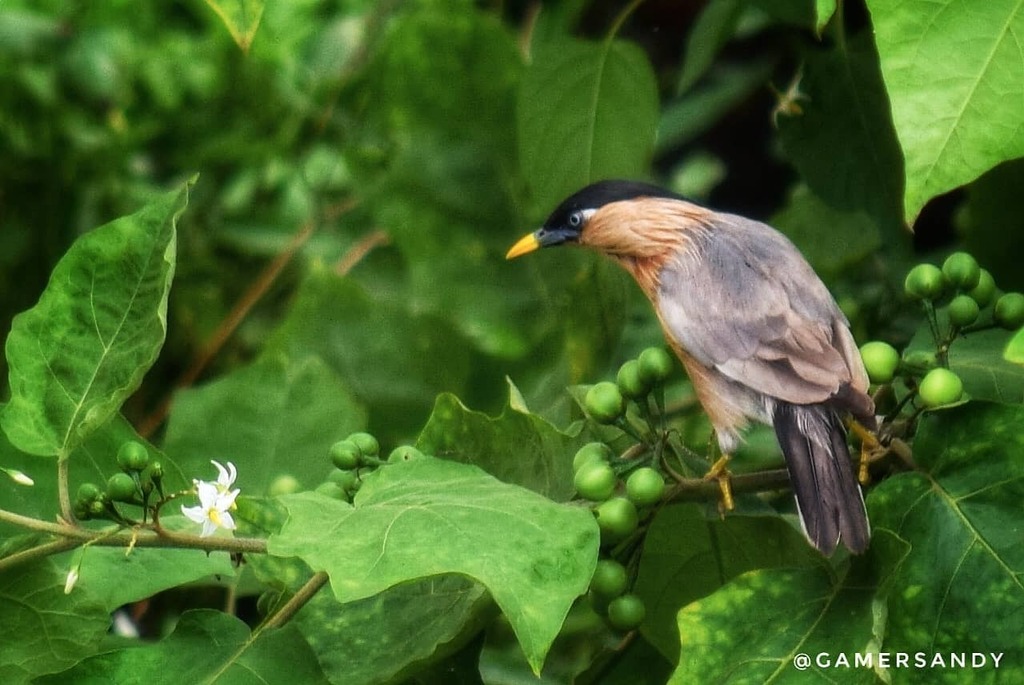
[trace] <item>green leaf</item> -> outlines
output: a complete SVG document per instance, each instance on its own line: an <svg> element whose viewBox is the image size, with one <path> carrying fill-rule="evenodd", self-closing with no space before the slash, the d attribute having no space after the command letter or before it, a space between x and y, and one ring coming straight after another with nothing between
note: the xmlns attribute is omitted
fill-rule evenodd
<svg viewBox="0 0 1024 685"><path fill-rule="evenodd" d="M821 569L769 569L751 571L733 580L721 590L679 612L678 627L681 638L680 662L668 683L719 682L756 683L783 682L835 682L830 670L813 667L808 671L798 670L792 661L797 654L809 655L851 653L869 648L868 641L872 636L874 587L855 583L834 583L827 572ZM876 683L876 675L870 668L851 669L843 674L843 683Z"/></svg>
<svg viewBox="0 0 1024 685"><path fill-rule="evenodd" d="M81 553L80 577L76 587L87 591L95 598L101 601L109 613L121 606L148 598L164 590L206 579L227 581L234 577L235 571L228 553L207 553L200 550L177 549L136 548L128 552L121 548L91 546ZM169 529L196 532L196 525L180 516L161 516L161 523ZM79 553L75 551L59 557L69 566ZM173 505L167 508L169 513L181 510Z"/></svg>
<svg viewBox="0 0 1024 685"><path fill-rule="evenodd" d="M235 42L243 52L248 52L261 20L265 4L263 0L205 0L206 4L219 16Z"/></svg>
<svg viewBox="0 0 1024 685"><path fill-rule="evenodd" d="M300 557L314 569L328 571L336 598L343 603L363 599L405 582L453 572L467 576L485 585L508 619L533 669L538 671L575 598L586 590L596 562L599 534L592 514L587 510L559 505L527 490L500 482L475 467L433 459L425 459L383 467L365 480L352 506L311 493L282 497L290 517L281 533L268 540L271 555Z"/></svg>
<svg viewBox="0 0 1024 685"><path fill-rule="evenodd" d="M875 530L890 529L910 544L908 555L893 578L889 601L885 649L942 653L972 650L1005 654L997 679L1010 683L1024 678L1024 651L1020 638L1024 631L1024 558L1024 516L1020 504L1024 496L1024 436L1020 430L1024 418L1024 407L971 402L958 408L923 415L913 447L917 471L888 478L874 490L868 501ZM949 672L946 682L957 682L955 674Z"/></svg>
<svg viewBox="0 0 1024 685"><path fill-rule="evenodd" d="M712 0L704 8L694 22L687 39L678 89L682 93L688 90L707 72L718 53L728 40L733 37L741 16L747 5L746 0Z"/></svg>
<svg viewBox="0 0 1024 685"><path fill-rule="evenodd" d="M37 305L15 317L5 348L10 371L11 400L0 417L0 424L12 443L23 451L44 456L68 456L90 432L107 421L134 390L157 355L165 338L167 298L175 266L175 223L187 204L190 182L130 216L120 218L79 238L56 266Z"/></svg>
<svg viewBox="0 0 1024 685"><path fill-rule="evenodd" d="M778 115L777 124L786 156L792 161L813 193L835 212L863 215L862 221L874 221L871 234L882 232L888 244L901 245L906 243L901 191L903 182L901 154L890 117L889 107L875 49L868 36L857 36L826 52L808 51L797 87L802 97L796 101L802 113L792 116ZM828 152L843 149L857 150L858 154L835 154Z"/></svg>
<svg viewBox="0 0 1024 685"><path fill-rule="evenodd" d="M532 62L521 81L517 108L520 158L523 176L529 180L536 206L548 209L588 182L615 177L634 177L645 173L651 157L658 120L658 94L653 70L645 54L633 44L612 39L599 43L563 39L534 46Z"/></svg>
<svg viewBox="0 0 1024 685"><path fill-rule="evenodd" d="M194 610L183 613L172 634L156 644L126 648L104 653L87 659L68 671L37 681L54 685L72 682L165 683L170 672L175 682L198 682L222 685L244 685L255 682L270 683L328 683L311 649L292 625L251 634L249 629L241 620L221 612L210 610Z"/></svg>
<svg viewBox="0 0 1024 685"><path fill-rule="evenodd" d="M641 629L645 637L663 654L674 663L680 658L676 615L681 608L716 591L733 578L747 571L761 568L805 566L821 566L822 560L795 527L778 516L743 516L734 514L722 519L716 512L708 516L698 505L677 505L662 509L651 522L645 541L634 591L643 598L647 609L647 616Z"/></svg>
<svg viewBox="0 0 1024 685"><path fill-rule="evenodd" d="M503 482L520 485L557 501L568 501L574 493L572 464L573 453L585 442L582 438L562 432L541 417L506 406L499 416L493 417L469 409L452 394L446 393L438 397L431 416L419 437L416 446L425 453L480 467Z"/></svg>
<svg viewBox="0 0 1024 685"><path fill-rule="evenodd" d="M905 158L906 191L903 204L906 220L911 224L929 199L965 184L1001 162L1024 155L1024 114L1018 104L1024 96L1024 50L1018 38L1024 29L1024 11L1018 2L1009 0L977 3L966 0L908 0L897 4L888 0L867 0L896 130Z"/></svg>
<svg viewBox="0 0 1024 685"><path fill-rule="evenodd" d="M60 671L93 653L108 630L110 619L108 610L88 592L77 588L67 595L63 592L68 569L59 569L50 559L38 562L25 564L0 572L0 645L0 681L7 683L23 683L36 676Z"/></svg>
<svg viewBox="0 0 1024 685"><path fill-rule="evenodd" d="M330 469L329 448L335 442L364 427L366 413L353 399L346 386L323 361L311 356L293 361L281 355L269 354L250 366L241 368L201 387L179 391L169 421L164 448L194 478L211 471L210 460L231 461L238 467L242 490L247 496L264 492L275 478L285 473L296 478L304 488L313 489Z"/></svg>
<svg viewBox="0 0 1024 685"><path fill-rule="evenodd" d="M439 576L402 584L362 600L341 604L329 593L321 592L296 616L296 626L309 642L326 674L335 682L371 683L404 681L403 675L411 675L426 663L435 662L462 645L467 637L482 629L485 620L493 617L493 604L482 585L460 576Z"/></svg>
<svg viewBox="0 0 1024 685"><path fill-rule="evenodd" d="M827 25L831 20L838 8L838 0L815 0L815 25L817 34L820 36Z"/></svg>
<svg viewBox="0 0 1024 685"><path fill-rule="evenodd" d="M1019 365L1024 365L1024 328L1017 331L1006 345L1003 352L1003 358L1008 362Z"/></svg>

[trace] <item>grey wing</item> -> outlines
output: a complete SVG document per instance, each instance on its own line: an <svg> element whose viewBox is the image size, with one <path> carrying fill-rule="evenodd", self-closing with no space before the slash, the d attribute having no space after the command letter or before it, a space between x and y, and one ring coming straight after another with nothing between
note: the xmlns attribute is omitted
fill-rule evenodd
<svg viewBox="0 0 1024 685"><path fill-rule="evenodd" d="M867 378L846 320L830 294L811 267L787 238L764 224L729 215L717 215L715 224L691 244L691 248L676 262L663 268L659 286L659 307L663 323L691 356L702 364L764 394L798 405L826 401L847 382L860 391L867 390Z"/></svg>

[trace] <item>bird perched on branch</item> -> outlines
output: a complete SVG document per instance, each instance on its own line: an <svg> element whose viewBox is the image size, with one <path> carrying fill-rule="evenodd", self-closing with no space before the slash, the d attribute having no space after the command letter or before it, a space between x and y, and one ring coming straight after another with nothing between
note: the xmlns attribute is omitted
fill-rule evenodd
<svg viewBox="0 0 1024 685"><path fill-rule="evenodd" d="M610 256L630 273L653 305L669 343L681 361L714 428L723 457L710 472L725 479L724 464L739 445L743 428L752 420L773 426L784 455L803 529L811 544L828 556L840 543L856 554L868 548L870 530L862 494L851 463L842 417L849 415L870 431L876 428L873 402L867 393L868 378L844 314L806 260L785 236L763 223L703 208L656 186L632 181L602 181L584 188L561 203L540 229L523 237L507 252L510 259L543 247L575 243Z"/></svg>

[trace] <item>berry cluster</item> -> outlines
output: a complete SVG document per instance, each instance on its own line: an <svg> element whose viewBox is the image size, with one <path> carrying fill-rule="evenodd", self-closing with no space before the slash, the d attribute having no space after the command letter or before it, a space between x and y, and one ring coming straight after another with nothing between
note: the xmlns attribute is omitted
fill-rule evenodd
<svg viewBox="0 0 1024 685"><path fill-rule="evenodd" d="M991 274L980 266L972 255L957 251L946 259L941 268L929 263L918 264L909 271L904 283L904 290L908 297L921 303L927 315L935 346L934 351L921 350L907 351L901 356L897 350L887 343L879 341L868 342L859 349L871 382L876 385L890 385L898 375L903 378L924 407L930 409L959 402L963 396L964 388L962 379L949 368L948 355L950 346L962 335L998 326L1012 331L1024 325L1024 296L1020 293L1000 293Z"/></svg>
<svg viewBox="0 0 1024 685"><path fill-rule="evenodd" d="M120 446L116 458L121 471L110 476L104 489L89 481L79 486L74 504L74 515L82 520L97 519L108 519L124 523L134 523L114 503L135 505L143 508L143 522L149 509L149 500L154 490L162 496L163 469L159 461L152 461L145 445L135 441L127 441Z"/></svg>
<svg viewBox="0 0 1024 685"><path fill-rule="evenodd" d="M574 485L579 497L590 502L601 532L602 554L591 583L589 596L594 607L615 630L628 631L637 628L645 618L645 609L642 599L629 591L633 580L627 567L635 567L641 523L649 517L667 492L665 478L659 469L658 450L651 450L652 459L646 462L639 458L647 451L645 447L620 457L604 442L593 442L580 447L573 459ZM660 441L655 425L663 416L663 385L673 369L672 359L664 349L651 347L622 365L614 382L598 382L587 391L582 405L592 420L601 425L614 425L635 438L642 447ZM642 436L626 418L627 408L631 401L650 429ZM657 412L650 405L653 394Z"/></svg>
<svg viewBox="0 0 1024 685"><path fill-rule="evenodd" d="M381 466L425 457L417 448L407 445L394 448L385 461L380 458L380 446L378 440L371 434L364 432L356 432L337 442L330 449L329 454L334 467L325 481L316 488L317 492L333 498L351 502L362 485L364 477Z"/></svg>

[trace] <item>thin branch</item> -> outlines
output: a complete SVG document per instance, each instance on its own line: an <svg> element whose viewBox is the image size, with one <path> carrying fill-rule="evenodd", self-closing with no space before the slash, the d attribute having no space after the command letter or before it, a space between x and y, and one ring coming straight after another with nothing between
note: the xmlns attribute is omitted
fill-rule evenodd
<svg viewBox="0 0 1024 685"><path fill-rule="evenodd" d="M312 598L328 581L330 576L325 572L321 571L314 574L285 604L266 619L253 633L253 638L266 629L278 628L286 624L305 604L309 602Z"/></svg>
<svg viewBox="0 0 1024 685"><path fill-rule="evenodd" d="M347 251L336 264L334 270L337 275L345 276L360 262L364 259L367 254L377 247L389 244L390 240L389 234L382 230L375 230L362 238Z"/></svg>

